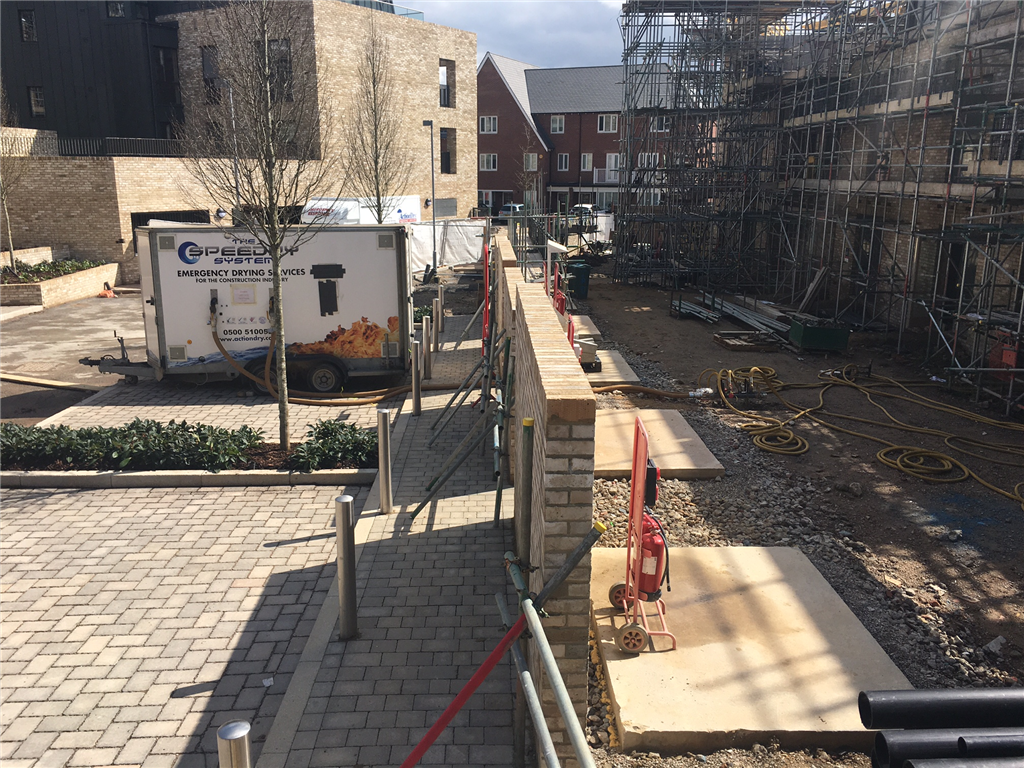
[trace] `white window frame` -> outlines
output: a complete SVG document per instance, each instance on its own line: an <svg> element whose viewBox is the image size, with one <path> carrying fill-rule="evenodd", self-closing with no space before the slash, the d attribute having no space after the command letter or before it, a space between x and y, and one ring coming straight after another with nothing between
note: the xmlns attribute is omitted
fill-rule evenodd
<svg viewBox="0 0 1024 768"><path fill-rule="evenodd" d="M564 134L565 119L564 115L552 115L550 122L550 132L553 134Z"/></svg>
<svg viewBox="0 0 1024 768"><path fill-rule="evenodd" d="M618 171L620 168L620 157L619 153L608 153L606 156L606 171Z"/></svg>
<svg viewBox="0 0 1024 768"><path fill-rule="evenodd" d="M615 113L598 114L598 133L618 133L618 121L619 115Z"/></svg>
<svg viewBox="0 0 1024 768"><path fill-rule="evenodd" d="M498 130L498 120L497 116L481 116L479 119L479 133L484 134L497 134Z"/></svg>
<svg viewBox="0 0 1024 768"><path fill-rule="evenodd" d="M524 172L536 172L537 170L538 153L524 153L523 160Z"/></svg>
<svg viewBox="0 0 1024 768"><path fill-rule="evenodd" d="M660 154L656 152L642 152L638 154L637 161L637 168L658 168L660 164Z"/></svg>
<svg viewBox="0 0 1024 768"><path fill-rule="evenodd" d="M581 166L580 168L581 172L586 172L593 171L593 153L581 153Z"/></svg>
<svg viewBox="0 0 1024 768"><path fill-rule="evenodd" d="M660 115L652 118L651 125L651 132L668 132L671 127L671 115Z"/></svg>
<svg viewBox="0 0 1024 768"><path fill-rule="evenodd" d="M497 171L497 153L481 153L479 156L479 171Z"/></svg>
<svg viewBox="0 0 1024 768"><path fill-rule="evenodd" d="M565 172L569 171L569 153L559 153L557 157L557 170L560 172Z"/></svg>

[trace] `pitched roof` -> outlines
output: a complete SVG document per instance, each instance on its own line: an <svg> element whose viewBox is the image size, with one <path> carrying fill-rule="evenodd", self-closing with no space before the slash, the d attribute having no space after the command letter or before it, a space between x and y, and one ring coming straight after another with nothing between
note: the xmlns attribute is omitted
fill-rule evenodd
<svg viewBox="0 0 1024 768"><path fill-rule="evenodd" d="M623 77L621 65L612 66L545 69L529 67L523 73L528 92L528 108L535 114L571 112L621 112L623 96Z"/></svg>
<svg viewBox="0 0 1024 768"><path fill-rule="evenodd" d="M489 58L524 113L528 117L531 112L530 100L525 72L537 68L532 65L488 52L485 56L484 61Z"/></svg>

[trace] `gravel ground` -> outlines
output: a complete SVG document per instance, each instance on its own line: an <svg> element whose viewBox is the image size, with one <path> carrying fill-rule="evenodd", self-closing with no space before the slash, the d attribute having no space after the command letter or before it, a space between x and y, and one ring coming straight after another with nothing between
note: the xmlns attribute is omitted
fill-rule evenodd
<svg viewBox="0 0 1024 768"><path fill-rule="evenodd" d="M896 559L877 556L848 530L842 514L843 500L864 493L858 483L830 485L828 479L797 476L755 446L738 428L745 419L707 406L685 410L687 421L726 468L726 475L713 481L662 481L657 509L672 546L787 546L799 548L814 564L915 687L1020 686L1021 652L1014 648L993 649L983 646L993 639L973 637L969 624L961 621L963 610L940 581L915 590L901 583ZM711 756L689 756L669 759L654 755L615 755L614 735L609 736L610 716L602 676L592 661L588 736L602 766L657 768L712 765L721 767L840 764L866 766L868 758L855 752L834 757L822 752L783 752L756 744L753 750L727 750ZM598 546L625 546L628 481L596 480L594 490L595 518L611 525ZM660 365L610 341L601 346L619 350L646 386L662 389L688 389L668 375ZM611 393L598 396L598 408L635 407L637 397ZM951 543L958 533L949 531Z"/></svg>

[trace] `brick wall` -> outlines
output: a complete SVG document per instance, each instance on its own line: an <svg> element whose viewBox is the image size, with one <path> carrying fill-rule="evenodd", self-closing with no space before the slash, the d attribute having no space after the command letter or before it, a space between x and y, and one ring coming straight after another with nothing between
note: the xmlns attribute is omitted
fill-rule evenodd
<svg viewBox="0 0 1024 768"><path fill-rule="evenodd" d="M0 153L6 156L18 157L32 155L58 155L57 132L48 130L3 126L0 132Z"/></svg>
<svg viewBox="0 0 1024 768"><path fill-rule="evenodd" d="M49 247L67 249L73 258L119 263L122 267L117 280L120 285L139 281L131 223L131 213L195 209L214 210L216 206L207 201L180 161L174 158L98 157L33 157L24 158L31 170L12 193L9 210L15 247Z"/></svg>
<svg viewBox="0 0 1024 768"><path fill-rule="evenodd" d="M117 264L108 264L75 273L54 278L38 283L0 285L0 303L6 306L28 306L39 305L49 307L95 296L104 288L104 282L113 286L118 270Z"/></svg>
<svg viewBox="0 0 1024 768"><path fill-rule="evenodd" d="M328 100L336 106L336 131L343 131L353 97L359 86L356 74L358 59L364 50L370 15L388 41L390 54L397 71L396 90L401 110L402 133L412 160L412 171L406 194L418 194L422 202L431 196L431 129L423 126L423 120L433 120L435 185L437 198L456 198L458 215L465 217L477 203L477 127L476 34L330 0L313 0L318 66L326 68L321 101ZM454 174L441 173L439 131L443 128L455 129ZM449 73L449 86L453 93L453 108L440 108L439 87L439 67L442 59L454 63L454 83Z"/></svg>
<svg viewBox="0 0 1024 768"><path fill-rule="evenodd" d="M532 511L530 564L541 568L531 575L530 589L537 592L593 526L594 431L596 400L541 283L526 283L516 265L509 240L503 235L497 238L501 271L499 275L498 324L513 334L516 359L516 400L514 422L513 462L521 462L521 425L524 418L535 419L533 487L515 486L517 511L528 493ZM580 720L585 717L587 704L587 665L590 606L590 560L587 556L545 605L551 616L544 620L546 632ZM553 693L534 648L528 655L532 672L538 681L550 731L564 766L576 765L565 728L555 705ZM522 467L516 467L515 477L521 478Z"/></svg>

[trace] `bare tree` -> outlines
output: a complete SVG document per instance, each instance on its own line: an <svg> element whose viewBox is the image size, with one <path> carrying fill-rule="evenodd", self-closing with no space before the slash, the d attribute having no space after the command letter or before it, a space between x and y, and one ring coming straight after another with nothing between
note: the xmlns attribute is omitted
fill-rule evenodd
<svg viewBox="0 0 1024 768"><path fill-rule="evenodd" d="M542 176L540 159L543 148L536 140L536 134L532 126L528 123L523 126L523 132L519 142L521 159L515 177L516 187L522 195L525 211L532 212L539 206Z"/></svg>
<svg viewBox="0 0 1024 768"><path fill-rule="evenodd" d="M29 171L27 153L23 151L15 137L5 135L0 138L0 204L2 208L11 260L10 268L17 273L17 264L14 258L14 245L9 213L10 197ZM7 98L5 89L0 86L0 126L13 127L16 122L16 116Z"/></svg>
<svg viewBox="0 0 1024 768"><path fill-rule="evenodd" d="M281 262L285 255L318 234L326 220L318 226L297 225L302 207L312 197L338 197L343 184L340 157L333 143L333 121L328 99L321 99L325 72L315 53L311 4L262 0L240 0L198 14L207 43L202 48L202 83L187 101L185 119L180 128L187 169L210 198L235 211L234 224L247 230L269 253L273 274L272 326L276 336L276 370L279 407L279 440L283 448L290 448Z"/></svg>
<svg viewBox="0 0 1024 768"><path fill-rule="evenodd" d="M347 167L353 186L362 203L371 209L378 224L395 211L398 204L396 197L406 191L412 168L412 159L402 138L402 107L395 89L395 76L387 39L376 23L374 13L370 13L365 46L359 61L353 118L348 123L346 131L347 149Z"/></svg>

